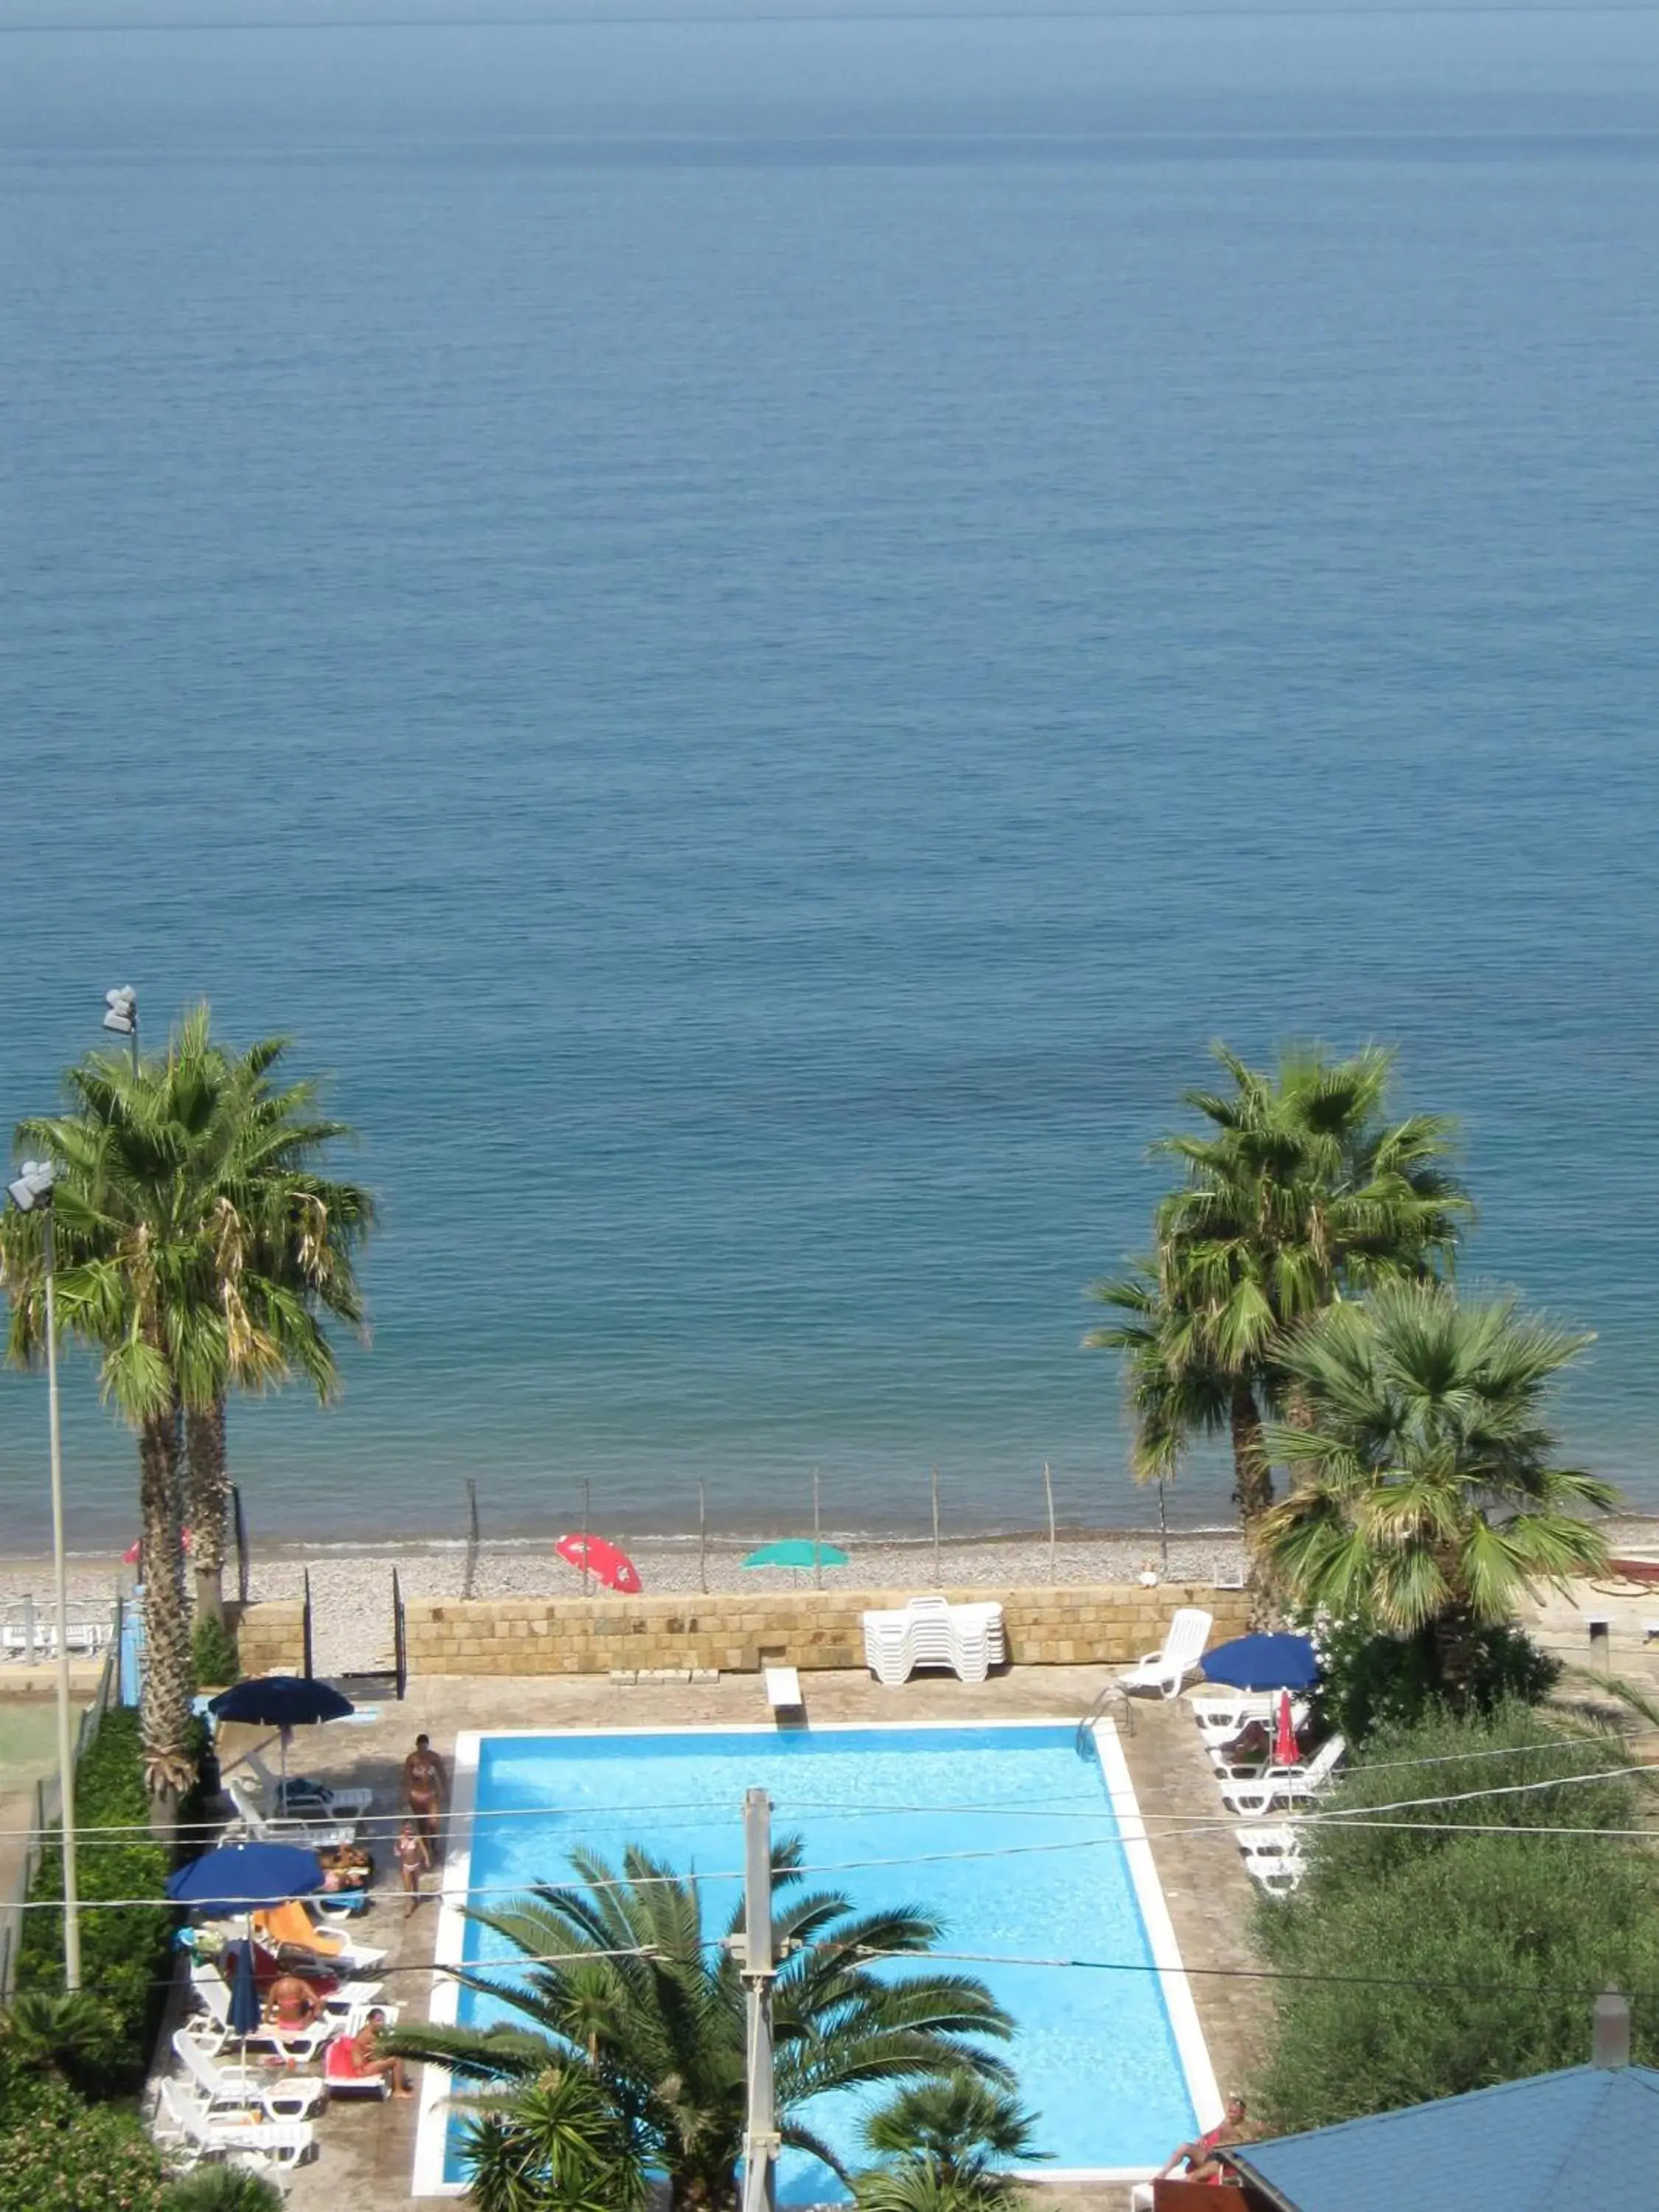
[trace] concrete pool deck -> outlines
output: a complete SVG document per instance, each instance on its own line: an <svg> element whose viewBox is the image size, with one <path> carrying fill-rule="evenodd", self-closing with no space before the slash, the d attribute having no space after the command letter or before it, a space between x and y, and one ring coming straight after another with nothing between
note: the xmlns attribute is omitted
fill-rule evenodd
<svg viewBox="0 0 1659 2212"><path fill-rule="evenodd" d="M1214 1823L1220 1808L1213 1778L1185 1705L1139 1698L1121 1739L1212 2061L1224 2088L1246 2075L1261 2054L1267 2009L1264 1984L1232 1978L1257 1965L1249 1942L1253 1889L1225 1826L1162 1838L1158 1832L1169 1815ZM396 1808L401 1760L422 1730L447 1759L463 1730L755 1724L767 1718L759 1677L738 1674L713 1682L619 1684L596 1678L415 1677L403 1704L386 1698L374 1722L296 1733L290 1770L374 1787L379 1808ZM808 1721L928 1723L1082 1717L1115 1672L1098 1666L1018 1668L976 1686L936 1676L916 1677L901 1691L886 1691L862 1673L817 1673L807 1683ZM292 2212L386 2212L418 2200L410 2197L417 2102L335 2105L320 2124L319 2157L294 2173L287 2200ZM391 1993L400 1996L410 2017L425 2017L437 1917L431 1904L406 1922L391 1902L377 1906L363 1924L364 1940L391 1948ZM1042 2205L1112 2207L1127 2202L1121 2188L1043 2188ZM221 1736L225 1766L261 1732L227 1727Z"/></svg>

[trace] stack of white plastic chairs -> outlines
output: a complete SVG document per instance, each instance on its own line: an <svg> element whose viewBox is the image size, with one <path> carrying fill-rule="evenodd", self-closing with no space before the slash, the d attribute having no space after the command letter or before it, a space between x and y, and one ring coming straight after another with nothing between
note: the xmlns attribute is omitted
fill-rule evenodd
<svg viewBox="0 0 1659 2212"><path fill-rule="evenodd" d="M912 1598L903 1609L865 1612L863 1618L866 1664L884 1686L899 1686L919 1667L945 1667L966 1682L983 1682L991 1667L1002 1664L1006 1656L1001 1605L994 1601L952 1605L941 1595Z"/></svg>

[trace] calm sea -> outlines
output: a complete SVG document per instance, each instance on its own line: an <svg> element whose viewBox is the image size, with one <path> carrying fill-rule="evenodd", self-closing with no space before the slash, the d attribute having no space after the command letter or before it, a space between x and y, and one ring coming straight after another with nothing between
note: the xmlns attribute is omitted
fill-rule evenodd
<svg viewBox="0 0 1659 2212"><path fill-rule="evenodd" d="M920 1523L937 1463L946 1529L1035 1522L1046 1459L1066 1519L1133 1519L1112 1363L1079 1351L1084 1284L1139 1243L1157 1182L1142 1157L1217 1033L1255 1054L1290 1033L1399 1041L1410 1102L1462 1115L1484 1218L1469 1267L1599 1332L1565 1417L1571 1450L1658 1508L1659 1018L1659 15L1650 9L817 12L294 0L5 0L0 6L0 1121L52 1102L58 1068L95 1039L103 989L131 981L152 1030L200 994L233 1036L287 1029L355 1123L386 1219L369 1271L376 1340L326 1415L294 1398L234 1412L233 1445L256 1535L459 1534L468 1475L495 1531L568 1527L587 1479L598 1526L687 1528L701 1477L717 1521L799 1527L818 1468L827 1526ZM136 1459L78 1365L67 1381L73 1540L130 1534ZM0 1382L0 1507L9 1550L45 1535L45 1389ZM1226 1487L1200 1459L1178 1510L1212 1515Z"/></svg>

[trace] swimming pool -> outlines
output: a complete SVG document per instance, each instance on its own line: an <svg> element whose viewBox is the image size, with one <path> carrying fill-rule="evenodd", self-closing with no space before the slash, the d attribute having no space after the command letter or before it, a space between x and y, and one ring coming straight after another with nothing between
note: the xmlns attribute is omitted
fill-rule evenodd
<svg viewBox="0 0 1659 2212"><path fill-rule="evenodd" d="M439 1960L472 1963L502 1954L502 1947L460 1913L462 1899L568 1877L568 1853L579 1845L615 1860L629 1843L700 1878L707 1925L723 1927L741 1892L741 1804L746 1788L763 1786L774 1799L774 1836L800 1835L813 1886L845 1889L858 1908L916 1903L945 1923L941 1949L980 1954L961 1969L981 1975L1018 2025L1009 2054L1051 2163L1033 2166L1033 2179L1146 2172L1220 2112L1218 2098L1117 1738L1109 1723L1080 1741L1074 1722L1011 1725L626 1731L463 1736L457 1746L456 1850L447 1872ZM449 2142L443 2076L429 2070L416 2156L416 2193L458 2192L462 2177ZM780 2203L811 2203L844 2194L823 2166L790 2152L779 2169ZM810 2121L843 2156L857 2155L859 2104L836 2096L815 2101ZM485 2019L491 2000L440 1982L433 2016Z"/></svg>

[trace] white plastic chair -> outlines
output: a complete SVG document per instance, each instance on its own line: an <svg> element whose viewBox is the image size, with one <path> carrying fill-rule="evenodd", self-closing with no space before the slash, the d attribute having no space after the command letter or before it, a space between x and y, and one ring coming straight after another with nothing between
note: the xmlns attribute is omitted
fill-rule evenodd
<svg viewBox="0 0 1659 2212"><path fill-rule="evenodd" d="M172 2049L199 2097L209 2120L222 2113L236 2113L255 2106L271 2121L307 2118L325 2102L324 2085L319 2081L291 2079L272 2084L225 2069L182 2027L172 2037Z"/></svg>
<svg viewBox="0 0 1659 2212"><path fill-rule="evenodd" d="M312 2063L342 2025L340 2018L324 2016L307 2028L280 2029L264 2024L244 2037L238 2037L229 2021L229 1990L218 1971L204 1963L191 1966L191 1989L221 2039L221 2049L232 2041L240 2041L245 2049L264 2049L303 2063ZM353 2014L348 2013L345 2020L349 2025Z"/></svg>
<svg viewBox="0 0 1659 2212"><path fill-rule="evenodd" d="M1172 1619L1162 1649L1144 1656L1133 1667L1119 1675L1119 1686L1125 1691L1142 1690L1155 1691L1168 1699L1178 1695L1188 1674L1196 1670L1212 1625L1212 1615L1200 1607L1178 1608Z"/></svg>
<svg viewBox="0 0 1659 2212"><path fill-rule="evenodd" d="M1221 1795L1229 1810L1245 1817L1260 1817L1279 1803L1291 1804L1313 1799L1328 1785L1346 1748L1341 1735L1332 1735L1312 1759L1290 1767L1267 1766L1249 1779L1223 1781Z"/></svg>

